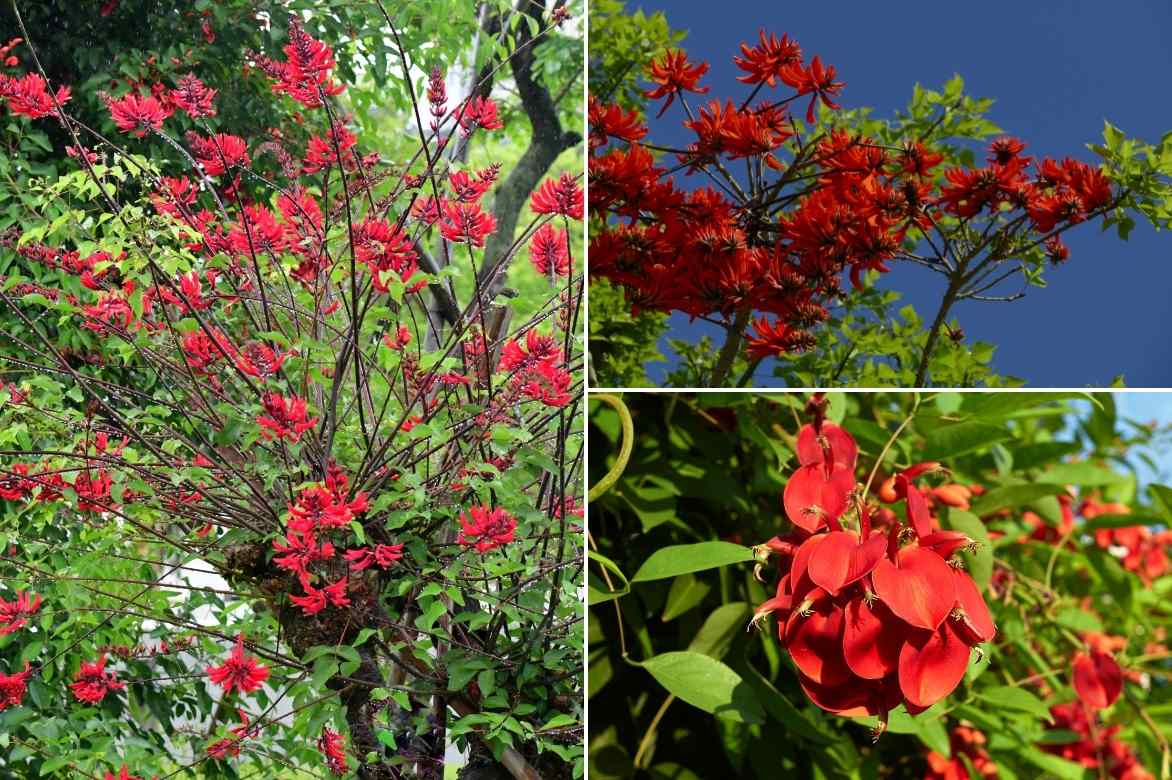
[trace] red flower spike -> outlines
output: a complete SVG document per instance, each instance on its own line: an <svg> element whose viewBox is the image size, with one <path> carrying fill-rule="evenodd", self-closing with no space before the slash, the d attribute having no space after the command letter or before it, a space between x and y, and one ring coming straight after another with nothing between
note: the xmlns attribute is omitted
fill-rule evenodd
<svg viewBox="0 0 1172 780"><path fill-rule="evenodd" d="M103 700L108 692L125 689L125 683L118 681L114 673L105 671L106 657L104 653L94 662L82 662L74 682L69 686L77 700L92 704L96 704Z"/></svg>
<svg viewBox="0 0 1172 780"><path fill-rule="evenodd" d="M822 599L804 612L795 610L791 613L784 627L779 626L779 633L789 652L792 659L801 672L813 681L822 685L835 686L847 681L852 674L843 656L843 610L828 599Z"/></svg>
<svg viewBox="0 0 1172 780"><path fill-rule="evenodd" d="M865 596L853 600L847 605L844 618L843 653L846 663L853 673L859 677L871 680L880 679L897 670L901 650L909 630L904 623L898 620L882 602L873 601L869 604Z"/></svg>
<svg viewBox="0 0 1172 780"><path fill-rule="evenodd" d="M953 569L957 600L957 610L963 635L975 642L988 642L995 636L996 630L990 611L980 591L970 575L957 569Z"/></svg>
<svg viewBox="0 0 1172 780"><path fill-rule="evenodd" d="M1085 652L1076 653L1073 663L1073 685L1081 701L1088 706L1097 709L1107 708L1118 699L1122 691L1123 681L1121 668L1110 654L1097 650L1092 650L1089 654Z"/></svg>
<svg viewBox="0 0 1172 780"><path fill-rule="evenodd" d="M949 623L945 623L935 630L915 630L901 649L898 672L900 688L909 704L922 708L929 707L952 692L963 678L970 659L970 647L953 630Z"/></svg>
<svg viewBox="0 0 1172 780"><path fill-rule="evenodd" d="M876 593L897 616L914 626L934 630L942 623L952 610L956 602L956 588L953 569L936 553L914 546L899 550L894 564L889 558L882 558L871 574Z"/></svg>

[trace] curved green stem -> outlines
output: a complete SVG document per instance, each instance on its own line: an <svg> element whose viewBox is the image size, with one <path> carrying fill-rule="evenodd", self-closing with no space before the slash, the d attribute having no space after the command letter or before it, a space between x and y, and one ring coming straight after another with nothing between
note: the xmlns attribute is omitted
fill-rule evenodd
<svg viewBox="0 0 1172 780"><path fill-rule="evenodd" d="M619 414L621 426L621 439L619 452L614 464L605 476L590 488L587 497L588 501L596 500L607 492L622 475L628 463L633 446L634 433L633 428L633 422L628 408L619 396L610 394L599 394L589 396L593 400L600 401L609 405Z"/></svg>

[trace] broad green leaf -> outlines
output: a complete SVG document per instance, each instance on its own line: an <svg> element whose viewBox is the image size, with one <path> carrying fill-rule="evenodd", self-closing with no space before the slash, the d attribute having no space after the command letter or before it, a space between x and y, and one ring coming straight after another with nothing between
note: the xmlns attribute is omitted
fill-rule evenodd
<svg viewBox="0 0 1172 780"><path fill-rule="evenodd" d="M1056 495L1064 491L1064 486L1042 483L1024 483L993 488L979 497L973 504L971 508L973 514L982 516L1006 507L1018 507L1045 496L1051 496Z"/></svg>
<svg viewBox="0 0 1172 780"><path fill-rule="evenodd" d="M675 578L668 594L661 619L665 622L670 621L699 605L711 590L712 586L689 573Z"/></svg>
<svg viewBox="0 0 1172 780"><path fill-rule="evenodd" d="M707 618L688 646L688 650L705 654L717 659L722 658L737 635L743 632L750 615L749 604L742 602L734 602L717 607Z"/></svg>
<svg viewBox="0 0 1172 780"><path fill-rule="evenodd" d="M691 572L699 571L753 560L752 550L746 546L720 541L711 541L692 544L668 546L655 551L643 564L631 579L632 583L668 578Z"/></svg>
<svg viewBox="0 0 1172 780"><path fill-rule="evenodd" d="M1048 720L1050 716L1048 706L1034 694L1020 687L1006 686L982 688L978 693L979 697L993 705L995 709L1010 709L1030 713L1043 720Z"/></svg>
<svg viewBox="0 0 1172 780"><path fill-rule="evenodd" d="M653 656L640 664L667 690L681 700L709 713L748 723L764 723L764 712L752 689L728 666L704 654L687 651L676 651Z"/></svg>
<svg viewBox="0 0 1172 780"><path fill-rule="evenodd" d="M994 443L1010 438L1010 431L1003 426L972 420L956 423L950 423L929 432L925 438L924 460L947 460L985 447Z"/></svg>

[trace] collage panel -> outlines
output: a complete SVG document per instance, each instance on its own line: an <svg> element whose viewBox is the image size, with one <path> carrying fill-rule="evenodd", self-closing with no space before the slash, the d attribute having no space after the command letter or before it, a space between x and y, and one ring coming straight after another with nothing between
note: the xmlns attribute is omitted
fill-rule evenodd
<svg viewBox="0 0 1172 780"><path fill-rule="evenodd" d="M1168 524L1172 514L1172 395L1164 393L929 393L895 392L747 393L654 392L591 395L588 609L588 747L591 778L1093 778L1157 778L1168 773L1172 702L1167 600L1172 584Z"/></svg>
<svg viewBox="0 0 1172 780"><path fill-rule="evenodd" d="M7 0L0 5L0 777L4 780L296 780L331 777L367 780L571 780L584 777L584 376L585 0Z"/></svg>
<svg viewBox="0 0 1172 780"><path fill-rule="evenodd" d="M766 15L758 2L711 4L662 0L604 0L590 3L590 364L592 387L1165 387L1172 383L1168 345L1158 336L1171 324L1166 292L1172 282L1166 230L1172 217L1172 109L1119 86L1172 71L1165 38L1172 28L1172 10L1164 3L1128 2L1128 13L1104 14L1092 4L992 2L981 10L854 3L834 10L813 3Z"/></svg>

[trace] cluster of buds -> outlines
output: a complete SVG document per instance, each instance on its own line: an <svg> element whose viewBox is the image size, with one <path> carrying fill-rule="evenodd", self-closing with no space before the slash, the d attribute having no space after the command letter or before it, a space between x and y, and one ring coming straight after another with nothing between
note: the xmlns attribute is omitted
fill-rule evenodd
<svg viewBox="0 0 1172 780"><path fill-rule="evenodd" d="M960 550L973 547L974 541L962 533L941 530L916 479L939 464L918 464L897 475L894 485L899 499L906 504L907 526L895 517L887 531L872 528L872 512L855 480L857 445L848 432L824 419L816 407L813 424L802 426L797 439L798 469L788 482L783 495L784 509L796 528L785 537L776 537L761 548L780 562L776 594L758 608L753 622L776 615L779 638L797 667L802 688L814 703L828 711L849 716L878 715L882 731L888 711L903 703L911 714L924 710L951 693L964 677L974 647L993 638L996 629L980 589L953 556Z"/></svg>

